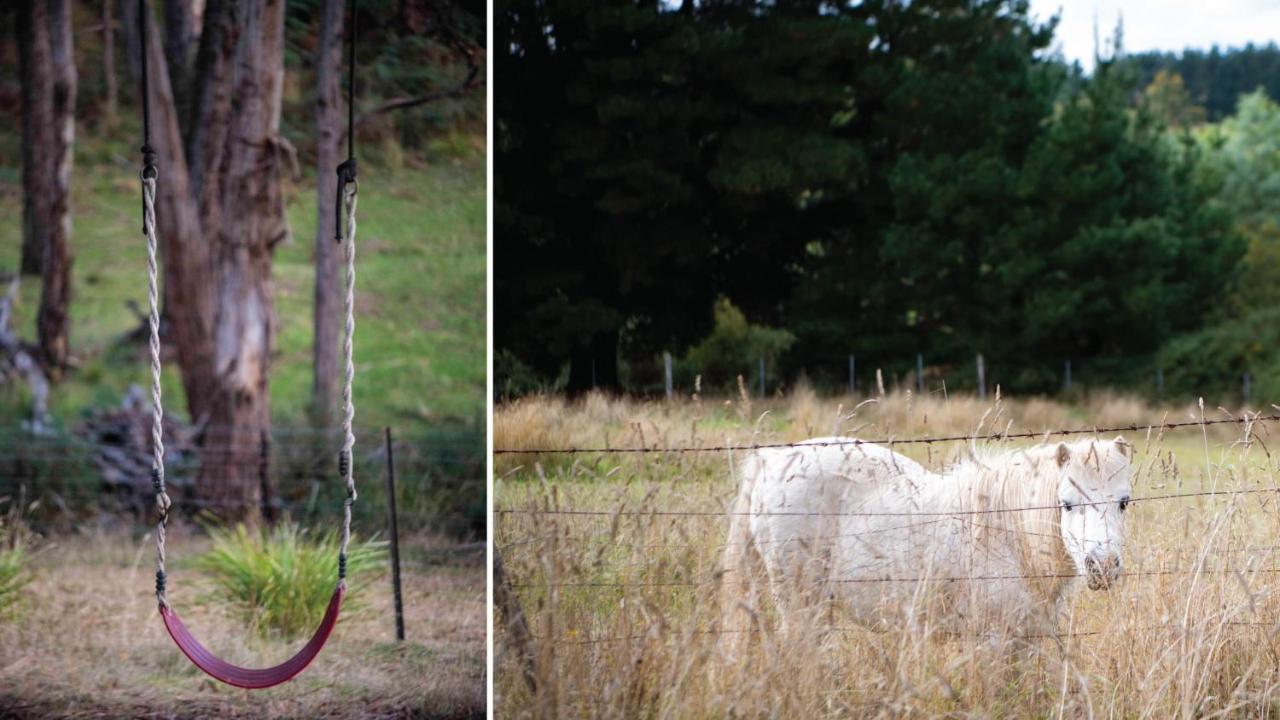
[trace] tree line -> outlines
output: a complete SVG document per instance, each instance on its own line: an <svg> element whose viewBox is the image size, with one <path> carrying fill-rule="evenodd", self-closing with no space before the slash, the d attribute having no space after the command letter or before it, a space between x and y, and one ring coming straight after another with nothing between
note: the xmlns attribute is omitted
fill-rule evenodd
<svg viewBox="0 0 1280 720"><path fill-rule="evenodd" d="M133 103L128 113L139 114L142 62L145 57L152 144L158 156L157 229L161 243L164 343L174 351L188 417L209 430L201 436L214 450L202 454L197 492L202 499L251 515L270 500L259 480L263 439L271 423L269 380L276 329L272 274L274 249L289 236L282 186L297 161L297 149L282 126L286 64L308 73L312 83L309 121L295 121L311 136L317 190L313 423L328 428L336 418L342 299L335 243L336 170L347 133L346 95L340 89L347 0L171 0L157 5L133 0L21 0L0 15L15 43L21 96L23 220L21 273L40 277L41 297L37 328L40 368L55 382L69 367L73 208L70 201L77 113L94 118L95 131L116 131L121 90ZM356 123L375 122L381 114L466 94L480 87L485 32L483 2L442 0L377 0L359 3L358 81L366 96ZM76 32L100 36L101 67L77 68ZM116 47L123 48L130 82L116 79ZM96 82L92 97L77 96L77 73ZM77 18L95 21L89 29L72 27ZM141 144L140 130L132 130L130 144ZM405 135L420 135L421 127L409 127Z"/></svg>
<svg viewBox="0 0 1280 720"><path fill-rule="evenodd" d="M1134 59L1123 55L1119 30L1090 75L1048 53L1056 23L1031 20L1027 2L1004 0L873 1L854 4L736 0L715 3L560 0L502 0L495 5L496 75L503 83L495 98L495 389L652 389L666 350L709 366L708 356L738 353L737 372L750 376L756 357L721 336L730 332L765 343L780 376L844 387L849 352L891 373L912 371L918 353L940 366L969 367L981 352L1009 390L1037 392L1060 388L1064 358L1115 368L1119 381L1150 383L1152 366L1169 342L1230 316L1253 245L1224 189L1237 177L1224 159L1224 139L1170 114L1199 106L1195 89L1170 79L1150 94ZM727 370L702 382L729 386L735 379Z"/></svg>

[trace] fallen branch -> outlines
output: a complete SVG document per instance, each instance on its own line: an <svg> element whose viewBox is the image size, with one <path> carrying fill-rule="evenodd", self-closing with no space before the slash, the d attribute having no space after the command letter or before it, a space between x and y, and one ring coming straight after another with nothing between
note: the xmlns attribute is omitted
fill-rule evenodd
<svg viewBox="0 0 1280 720"><path fill-rule="evenodd" d="M357 127L372 117L392 111L406 109L449 98L461 96L483 85L483 80L479 78L479 67L472 64L465 79L453 88L417 97L399 97L388 100L377 107L358 116L356 120Z"/></svg>

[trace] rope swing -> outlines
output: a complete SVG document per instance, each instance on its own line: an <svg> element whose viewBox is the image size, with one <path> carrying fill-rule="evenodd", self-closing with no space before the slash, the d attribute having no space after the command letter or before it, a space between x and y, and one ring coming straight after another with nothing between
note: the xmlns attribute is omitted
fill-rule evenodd
<svg viewBox="0 0 1280 720"><path fill-rule="evenodd" d="M145 0L138 0L142 63L143 167L141 174L143 209L143 227L147 248L151 375L153 464L151 473L158 514L156 530L157 561L156 596L161 617L170 636L190 661L210 676L230 685L248 689L267 688L286 682L302 672L318 655L335 627L346 591L346 567L353 505L357 497L352 468L354 405L352 390L355 372L353 359L355 268L356 204L358 187L354 149L354 122L348 128L348 159L338 166L338 197L347 216L345 243L341 234L341 208L335 208L339 213L334 239L345 245L346 275L344 356L345 366L343 440L338 459L338 470L346 485L337 584L322 621L309 641L295 655L277 666L260 669L241 668L217 657L194 638L168 602L166 595L166 525L171 503L165 489L164 450L162 435L161 359L155 207L156 186L158 177L157 154L150 144L147 50L147 11ZM350 121L354 119L354 66L355 0L350 5L348 108Z"/></svg>

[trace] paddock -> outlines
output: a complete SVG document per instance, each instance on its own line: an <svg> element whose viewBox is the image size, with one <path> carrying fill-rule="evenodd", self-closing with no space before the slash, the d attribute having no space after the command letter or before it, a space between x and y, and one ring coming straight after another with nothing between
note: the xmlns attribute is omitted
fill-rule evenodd
<svg viewBox="0 0 1280 720"><path fill-rule="evenodd" d="M1280 563L1275 556L1277 461L1270 453L1271 422L1194 406L1164 407L1104 394L1070 407L1039 399L991 401L890 395L856 407L848 398L820 400L804 390L764 401L746 398L651 402L590 397L577 402L537 397L497 407L495 418L495 547L505 571L495 610L495 692L502 706L543 713L633 716L881 714L1116 715L1266 712L1275 698ZM1043 443L1045 431L1075 430L1075 436L1113 438L1090 430L1120 427L1135 448L1124 575L1109 592L1078 591L1065 598L1053 631L952 634L902 627L871 631L847 617L837 601L818 608L803 622L779 629L767 608L743 626L727 626L717 603L727 577L720 566L735 491L732 447L788 443L825 433L891 439L890 447L937 471L965 452L956 441L911 442L920 438L997 435L993 442L1019 448ZM742 654L725 653L726 638L750 633L761 639ZM537 453L504 453L503 449L546 449Z"/></svg>

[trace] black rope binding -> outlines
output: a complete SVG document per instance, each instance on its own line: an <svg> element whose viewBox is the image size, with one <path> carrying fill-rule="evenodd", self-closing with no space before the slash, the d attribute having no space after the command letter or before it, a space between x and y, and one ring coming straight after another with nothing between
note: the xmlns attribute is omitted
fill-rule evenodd
<svg viewBox="0 0 1280 720"><path fill-rule="evenodd" d="M145 0L138 0L138 25L141 48L141 80L143 135L144 142L140 150L143 156L143 167L140 174L143 179L154 179L158 178L157 159L157 153L151 145L149 102L147 17ZM145 235L145 196L143 202L143 231Z"/></svg>
<svg viewBox="0 0 1280 720"><path fill-rule="evenodd" d="M345 580L347 573L347 557L345 553L339 555L339 580L341 581Z"/></svg>
<svg viewBox="0 0 1280 720"><path fill-rule="evenodd" d="M355 128L354 106L355 86L354 82L355 68L356 6L355 0L351 0L349 6L350 23L348 45L348 157L345 161L338 165L336 170L338 178L335 199L335 241L342 242L342 203L343 193L347 185L357 181L357 165L354 148Z"/></svg>

